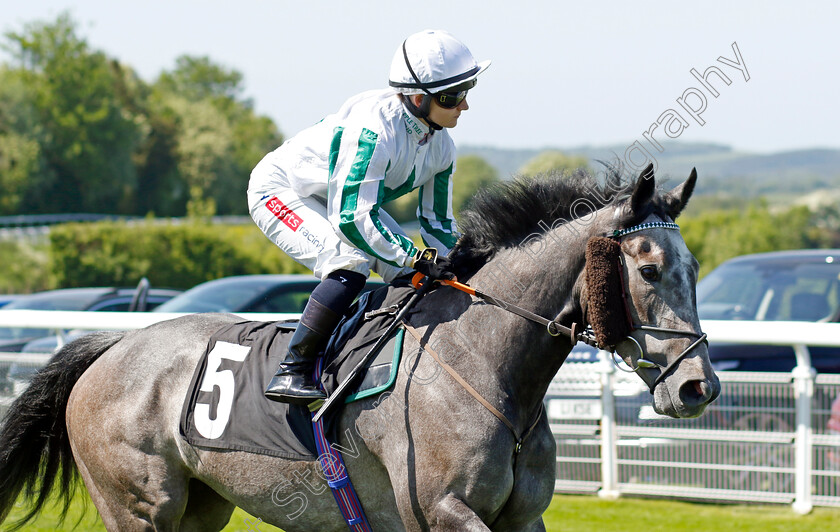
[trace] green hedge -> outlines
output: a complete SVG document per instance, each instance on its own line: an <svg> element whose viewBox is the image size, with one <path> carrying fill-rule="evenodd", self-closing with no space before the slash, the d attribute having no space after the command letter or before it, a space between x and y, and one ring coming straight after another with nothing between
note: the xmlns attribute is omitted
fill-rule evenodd
<svg viewBox="0 0 840 532"><path fill-rule="evenodd" d="M147 277L153 286L186 289L202 282L226 276L265 273L308 273L307 269L291 259L266 238L257 227L252 225L232 226L191 222L183 224L163 224L148 221L138 224L119 222L78 223L55 226L50 230L50 272L56 287L111 286L133 286L143 277Z"/></svg>
<svg viewBox="0 0 840 532"><path fill-rule="evenodd" d="M48 263L48 247L46 243L37 244L26 241L0 241L0 294L22 294L35 292L52 288L52 281L49 276Z"/></svg>

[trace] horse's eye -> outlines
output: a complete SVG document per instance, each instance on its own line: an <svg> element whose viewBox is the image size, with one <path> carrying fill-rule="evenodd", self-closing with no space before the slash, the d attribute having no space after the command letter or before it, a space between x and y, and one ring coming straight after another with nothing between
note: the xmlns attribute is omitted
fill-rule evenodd
<svg viewBox="0 0 840 532"><path fill-rule="evenodd" d="M659 271L657 267L652 265L646 265L639 268L640 273L645 280L649 282L653 282L659 280Z"/></svg>

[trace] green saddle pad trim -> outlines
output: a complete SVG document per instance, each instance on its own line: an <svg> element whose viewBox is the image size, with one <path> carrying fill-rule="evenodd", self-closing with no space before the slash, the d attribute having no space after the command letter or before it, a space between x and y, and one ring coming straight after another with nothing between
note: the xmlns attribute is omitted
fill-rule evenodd
<svg viewBox="0 0 840 532"><path fill-rule="evenodd" d="M399 367L402 350L405 329L400 327L395 337L394 348L389 377L386 383L379 386L357 392L347 396L344 404L349 403L374 395L378 394L390 388L395 382Z"/></svg>

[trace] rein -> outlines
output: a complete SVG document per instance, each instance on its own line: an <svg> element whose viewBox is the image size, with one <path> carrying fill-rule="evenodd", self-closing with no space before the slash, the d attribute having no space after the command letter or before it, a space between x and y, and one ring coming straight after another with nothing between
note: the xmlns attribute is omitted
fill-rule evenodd
<svg viewBox="0 0 840 532"><path fill-rule="evenodd" d="M477 297L487 303L501 308L545 327L548 333L553 336L565 335L575 342L583 342L594 347L598 347L593 334L574 322L571 328L563 325L556 321L541 316L521 307L481 292L465 284L451 280L437 280L442 284L450 286L456 289ZM419 287L417 280L422 278L416 275L412 282L415 287ZM582 329L579 333L578 328Z"/></svg>

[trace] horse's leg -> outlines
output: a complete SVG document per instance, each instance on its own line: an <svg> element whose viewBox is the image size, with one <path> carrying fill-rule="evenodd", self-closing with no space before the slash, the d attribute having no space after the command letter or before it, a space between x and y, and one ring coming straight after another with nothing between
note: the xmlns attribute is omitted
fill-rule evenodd
<svg viewBox="0 0 840 532"><path fill-rule="evenodd" d="M196 492L192 491L194 485L190 484L191 491L186 510L179 522L175 514L180 515L182 511L177 500L173 500L167 505L155 505L148 501L138 502L135 497L120 497L115 485L105 482L94 480L82 460L77 460L80 472L93 502L97 509L107 530L116 531L178 530L185 532L204 532L221 530L227 524L235 507L220 497L203 484L196 486ZM151 513L146 510L138 511L138 506L155 509Z"/></svg>
<svg viewBox="0 0 840 532"><path fill-rule="evenodd" d="M434 513L434 521L430 523L430 530L435 531L450 531L455 530L467 532L488 532L491 530L484 523L466 503L452 494L448 494L436 507Z"/></svg>
<svg viewBox="0 0 840 532"><path fill-rule="evenodd" d="M556 445L548 424L545 412L542 413L543 418L530 437L523 445L522 449L516 460L513 489L499 515L492 524L492 530L502 532L539 531L545 530L541 517L550 504L554 493L554 482L553 475L546 475L544 471L549 471L556 465Z"/></svg>
<svg viewBox="0 0 840 532"><path fill-rule="evenodd" d="M149 430L148 416L157 414L153 402L138 393L128 394L125 390L135 390L137 385L129 386L112 376L121 374L121 369L111 362L113 355L110 351L107 358L101 358L79 379L70 396L66 412L66 425L73 454L83 479L108 530L124 532L155 530L178 530L180 520L187 505L189 476L174 447L163 430Z"/></svg>
<svg viewBox="0 0 840 532"><path fill-rule="evenodd" d="M493 527L494 532L498 530L499 531L509 530L519 532L546 532L545 525L541 517L538 520L533 522L530 524L523 527L513 528L510 529Z"/></svg>
<svg viewBox="0 0 840 532"><path fill-rule="evenodd" d="M499 520L493 523L492 530L495 532L545 532L546 529L542 517L537 517L536 519L526 524L524 524L507 519Z"/></svg>
<svg viewBox="0 0 840 532"><path fill-rule="evenodd" d="M180 523L179 532L195 532L218 531L225 527L235 509L235 505L226 500L204 483L196 479L191 479L188 484L189 496L186 509Z"/></svg>
<svg viewBox="0 0 840 532"><path fill-rule="evenodd" d="M186 485L188 481L180 471L173 471L167 467L162 458L144 454L136 450L116 445L92 431L82 436L71 428L76 425L70 420L81 416L68 416L68 427L71 437L73 451L80 473L107 530L124 532L159 530L178 530L178 524L187 502Z"/></svg>
<svg viewBox="0 0 840 532"><path fill-rule="evenodd" d="M94 504L107 530L113 530L117 528L116 517L111 513L110 508L105 497L100 492L89 472L86 465L83 460L78 457L78 453L74 452L75 462L78 470L90 497Z"/></svg>
<svg viewBox="0 0 840 532"><path fill-rule="evenodd" d="M81 475L107 530L124 532L145 531L176 531L187 504L187 484L189 479L185 477L183 471L167 466L164 458L142 452L130 445L121 445L100 432L90 430L91 425L85 414L77 410L71 414L72 408L68 408L68 429L75 459ZM74 427L86 427L87 431L74 430Z"/></svg>

